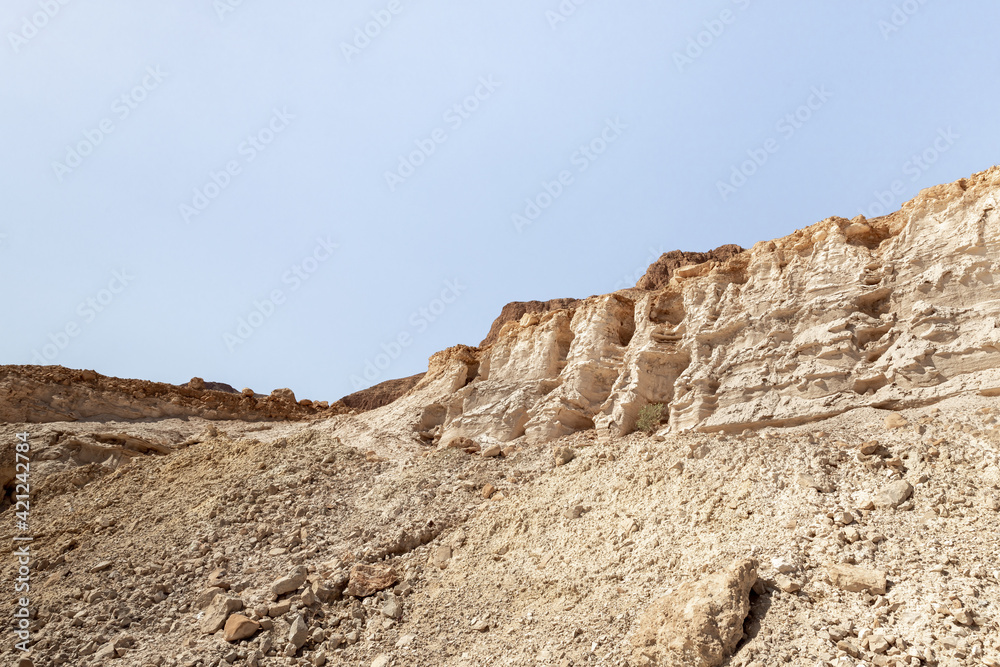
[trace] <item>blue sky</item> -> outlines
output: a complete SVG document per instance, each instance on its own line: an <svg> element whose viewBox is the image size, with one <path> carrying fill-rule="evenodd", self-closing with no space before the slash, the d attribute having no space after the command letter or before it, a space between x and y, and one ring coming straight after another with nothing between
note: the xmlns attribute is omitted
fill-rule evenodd
<svg viewBox="0 0 1000 667"><path fill-rule="evenodd" d="M4 158L0 165L0 268L5 282L0 364L51 363L109 374L179 383L198 376L264 392L288 385L301 397L332 401L358 387L422 371L431 353L457 343L476 344L507 301L601 294L632 283L658 254L672 249L705 250L728 242L748 246L824 219L893 209L924 187L961 178L998 162L996 25L1000 7L982 0L950 5L940 1L787 3L722 0L704 3L513 0L467 4L403 0L341 3L186 0L170 3L113 3L106 0L7 0L0 15L0 133Z"/></svg>

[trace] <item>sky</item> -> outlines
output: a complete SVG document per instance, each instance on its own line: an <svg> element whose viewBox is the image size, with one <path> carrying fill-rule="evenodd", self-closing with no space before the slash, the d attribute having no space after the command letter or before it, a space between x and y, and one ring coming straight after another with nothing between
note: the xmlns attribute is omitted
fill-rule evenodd
<svg viewBox="0 0 1000 667"><path fill-rule="evenodd" d="M290 386L299 398L332 401L367 385L424 371L430 354L456 344L478 344L506 302L601 294L632 285L660 253L675 249L702 251L728 243L752 246L830 217L888 213L926 187L968 176L999 161L997 3L930 0L768 3L757 0L717 0L696 3L583 0L272 2L261 0L178 0L168 3L124 3L107 0L5 0L0 11L0 275L5 286L0 324L0 364L55 364L118 376L182 384L194 376L264 393Z"/></svg>

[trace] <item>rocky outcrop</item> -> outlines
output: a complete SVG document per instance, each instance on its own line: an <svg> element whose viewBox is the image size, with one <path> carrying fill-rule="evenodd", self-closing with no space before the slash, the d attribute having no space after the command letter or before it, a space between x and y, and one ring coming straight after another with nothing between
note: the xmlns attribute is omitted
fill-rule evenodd
<svg viewBox="0 0 1000 667"><path fill-rule="evenodd" d="M573 431L593 428L612 436L633 431L640 410L647 404L663 403L671 430L728 431L808 422L860 407L897 408L922 405L965 392L1000 393L1000 286L995 280L1000 252L1000 213L997 209L1000 167L925 191L894 214L873 220L832 217L780 239L759 243L749 250L723 246L701 263L680 265L698 257L664 255L636 288L564 304L511 305L492 330L486 346L450 350L432 357L429 372L410 393L371 418L382 425L394 422L426 439L444 443L457 437L504 442L524 436L531 442L544 442Z"/></svg>
<svg viewBox="0 0 1000 667"><path fill-rule="evenodd" d="M405 378L389 380L346 396L339 400L348 408L362 412L375 409L387 405L408 392L423 378L424 372Z"/></svg>
<svg viewBox="0 0 1000 667"><path fill-rule="evenodd" d="M512 302L504 306L500 314L493 323L486 338L480 343L480 347L485 347L496 342L504 325L510 322L517 322L526 314L542 314L563 309L571 308L580 302L576 299L564 298L545 301Z"/></svg>
<svg viewBox="0 0 1000 667"><path fill-rule="evenodd" d="M125 421L173 417L199 417L212 420L239 420L248 421L313 419L346 412L347 408L341 404L330 406L326 403L307 400L296 401L290 391L266 397L249 392L233 393L228 385L204 382L197 377L182 385L107 377L90 370L73 370L58 366L0 366L0 421L14 423L41 423L86 420L102 421L119 420Z"/></svg>
<svg viewBox="0 0 1000 667"><path fill-rule="evenodd" d="M641 617L639 630L633 639L635 649L633 664L652 667L716 667L731 655L744 635L744 622L750 610L749 594L757 579L757 562L752 560L736 561L726 569L687 586L654 602Z"/></svg>
<svg viewBox="0 0 1000 667"><path fill-rule="evenodd" d="M676 271L684 267L710 262L725 262L746 249L734 244L728 244L706 252L690 252L675 250L662 254L658 260L649 266L645 274L638 282L636 288L646 290L657 290L667 286Z"/></svg>

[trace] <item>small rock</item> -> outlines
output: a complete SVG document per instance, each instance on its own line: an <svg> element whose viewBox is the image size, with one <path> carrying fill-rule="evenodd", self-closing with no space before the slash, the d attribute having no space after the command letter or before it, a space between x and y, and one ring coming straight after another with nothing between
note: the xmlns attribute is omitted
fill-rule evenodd
<svg viewBox="0 0 1000 667"><path fill-rule="evenodd" d="M287 576L278 579L271 584L271 591L276 595L280 595L292 592L298 589L305 583L308 571L304 566L299 566Z"/></svg>
<svg viewBox="0 0 1000 667"><path fill-rule="evenodd" d="M447 443L447 448L466 449L473 449L477 451L480 449L479 445L469 438L460 436L452 439Z"/></svg>
<svg viewBox="0 0 1000 667"><path fill-rule="evenodd" d="M490 499L496 491L496 487L493 485L488 483L481 489L481 497L484 499Z"/></svg>
<svg viewBox="0 0 1000 667"><path fill-rule="evenodd" d="M909 498L913 492L913 488L906 480L897 480L884 487L876 496L874 500L876 507L891 508L897 508Z"/></svg>
<svg viewBox="0 0 1000 667"><path fill-rule="evenodd" d="M481 456L487 458L491 458L500 456L502 452L501 446L494 444L495 445L490 445L485 448L481 450Z"/></svg>
<svg viewBox="0 0 1000 667"><path fill-rule="evenodd" d="M772 559L772 565L776 571L782 574L787 574L796 570L796 566L790 559L782 557Z"/></svg>
<svg viewBox="0 0 1000 667"><path fill-rule="evenodd" d="M371 667L388 667L390 660L389 655L381 654L375 658L371 664Z"/></svg>
<svg viewBox="0 0 1000 667"><path fill-rule="evenodd" d="M430 560L431 564L440 569L445 569L453 555L451 547L447 546L439 546L431 551Z"/></svg>
<svg viewBox="0 0 1000 667"><path fill-rule="evenodd" d="M801 585L788 577L783 575L776 576L775 583L779 589L787 593L795 592L801 590Z"/></svg>
<svg viewBox="0 0 1000 667"><path fill-rule="evenodd" d="M861 654L861 650L851 642L845 640L837 641L837 648L853 658L859 658Z"/></svg>
<svg viewBox="0 0 1000 667"><path fill-rule="evenodd" d="M472 630L479 632L485 632L489 630L489 623L485 620L479 620L472 624Z"/></svg>
<svg viewBox="0 0 1000 667"><path fill-rule="evenodd" d="M88 572L93 573L98 573L109 569L114 565L113 561L107 560L99 563L89 569Z"/></svg>
<svg viewBox="0 0 1000 667"><path fill-rule="evenodd" d="M886 591L886 576L884 571L849 565L832 565L827 568L831 583L835 586L849 592L860 592L865 591L882 596Z"/></svg>
<svg viewBox="0 0 1000 667"><path fill-rule="evenodd" d="M216 587L211 587L206 589L197 595L194 601L195 608L202 609L209 605L217 595L223 594L225 592L222 588Z"/></svg>
<svg viewBox="0 0 1000 667"><path fill-rule="evenodd" d="M821 492L825 492L826 487L818 482L814 477L803 473L798 473L795 477L795 483L804 488L811 488Z"/></svg>
<svg viewBox="0 0 1000 667"><path fill-rule="evenodd" d="M901 415L897 413L891 413L885 417L885 425L887 429L892 429L901 428L907 426L909 422Z"/></svg>
<svg viewBox="0 0 1000 667"><path fill-rule="evenodd" d="M401 619L403 614L402 603L398 600L396 596L390 593L386 595L386 597L381 612L385 617L397 620Z"/></svg>
<svg viewBox="0 0 1000 667"><path fill-rule="evenodd" d="M224 639L228 642L234 642L251 637L260 630L260 625L256 622L241 614L234 614L225 622L224 633Z"/></svg>
<svg viewBox="0 0 1000 667"><path fill-rule="evenodd" d="M557 447L554 451L554 455L555 465L558 466L564 465L570 462L575 458L576 454L574 449L570 447Z"/></svg>
<svg viewBox="0 0 1000 667"><path fill-rule="evenodd" d="M267 615L272 618L277 618L287 613L290 610L291 600L284 600L270 606L268 610Z"/></svg>
<svg viewBox="0 0 1000 667"><path fill-rule="evenodd" d="M877 441L870 441L862 444L859 448L860 453L866 456L869 456L876 453L879 449L880 445Z"/></svg>
<svg viewBox="0 0 1000 667"><path fill-rule="evenodd" d="M291 625L288 637L289 644L294 646L297 652L306 642L308 638L308 627L301 615L297 615Z"/></svg>
<svg viewBox="0 0 1000 667"><path fill-rule="evenodd" d="M951 610L952 617L961 624L967 626L971 626L975 624L975 621L972 615L964 608Z"/></svg>
<svg viewBox="0 0 1000 667"><path fill-rule="evenodd" d="M890 646L888 641L882 635L874 635L868 638L868 647L870 651L877 654L881 654L886 652Z"/></svg>
<svg viewBox="0 0 1000 667"><path fill-rule="evenodd" d="M839 524L846 526L851 524L855 521L855 517L849 512L843 511L835 513L834 517L834 521Z"/></svg>
<svg viewBox="0 0 1000 667"><path fill-rule="evenodd" d="M231 598L224 595L217 595L205 610L204 615L200 622L200 629L206 634L210 634L222 629L230 615L234 612L242 610L243 606L243 601L238 598Z"/></svg>

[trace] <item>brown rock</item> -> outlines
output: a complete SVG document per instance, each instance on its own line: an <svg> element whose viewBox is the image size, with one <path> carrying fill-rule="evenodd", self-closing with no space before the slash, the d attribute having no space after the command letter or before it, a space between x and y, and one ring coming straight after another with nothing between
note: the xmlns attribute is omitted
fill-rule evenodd
<svg viewBox="0 0 1000 667"><path fill-rule="evenodd" d="M216 632L224 626L227 620L232 613L243 609L243 603L241 599L235 598L230 598L223 595L217 595L206 609L200 623L200 628L204 633L209 634Z"/></svg>
<svg viewBox="0 0 1000 667"><path fill-rule="evenodd" d="M685 586L677 591L654 602L641 617L639 630L634 639L634 664L676 667L714 667L723 663L744 636L743 625L750 608L749 593L757 578L758 563L753 560L734 561L727 569Z"/></svg>
<svg viewBox="0 0 1000 667"><path fill-rule="evenodd" d="M704 263L709 261L724 262L745 250L741 246L728 244L706 252L689 252L676 250L665 253L647 269L646 273L638 282L636 287L645 290L657 290L666 286L675 272L680 268Z"/></svg>
<svg viewBox="0 0 1000 667"><path fill-rule="evenodd" d="M779 589L787 593L795 592L801 590L801 585L797 582L786 576L782 575L778 575L775 579L775 583Z"/></svg>
<svg viewBox="0 0 1000 667"><path fill-rule="evenodd" d="M497 490L495 486L488 483L482 488L481 493L481 497L485 499L490 499Z"/></svg>
<svg viewBox="0 0 1000 667"><path fill-rule="evenodd" d="M234 642L251 637L260 630L260 625L256 622L241 614L234 614L226 621L224 629L224 639L228 642Z"/></svg>
<svg viewBox="0 0 1000 667"><path fill-rule="evenodd" d="M355 409L359 412L364 412L388 405L408 392L425 376L424 372L405 378L389 380L341 398L341 402L349 408Z"/></svg>
<svg viewBox="0 0 1000 667"><path fill-rule="evenodd" d="M487 336L480 344L480 348L493 344L499 337L500 330L509 322L520 321L526 313L535 313L542 314L553 311L573 308L580 302L575 299L564 298L551 300L543 302L538 301L518 302L509 303L503 307L500 314L493 323Z"/></svg>
<svg viewBox="0 0 1000 667"><path fill-rule="evenodd" d="M459 436L448 441L447 447L450 448L462 449L467 450L473 448L477 451L481 448L474 441L469 438Z"/></svg>
<svg viewBox="0 0 1000 667"><path fill-rule="evenodd" d="M225 590L220 587L209 587L197 595L194 602L195 608L201 609L209 605L217 595L224 594Z"/></svg>
<svg viewBox="0 0 1000 667"><path fill-rule="evenodd" d="M350 574L349 581L345 594L351 596L363 598L391 587L398 581L398 576L391 567L376 565L358 564L353 567Z"/></svg>
<svg viewBox="0 0 1000 667"><path fill-rule="evenodd" d="M832 584L835 586L849 592L860 592L865 591L879 595L885 594L887 585L885 572L878 570L849 565L833 565L826 568Z"/></svg>
<svg viewBox="0 0 1000 667"><path fill-rule="evenodd" d="M226 580L227 571L222 568L218 568L210 573L208 579L208 583L209 587L221 588L227 591L230 587L230 583Z"/></svg>
<svg viewBox="0 0 1000 667"><path fill-rule="evenodd" d="M558 466L565 465L574 459L576 455L575 450L570 447L557 447L554 451L554 457L555 465Z"/></svg>
<svg viewBox="0 0 1000 667"><path fill-rule="evenodd" d="M908 421L901 415L897 413L891 413L885 417L885 425L887 429L895 429L904 427L908 425Z"/></svg>
<svg viewBox="0 0 1000 667"><path fill-rule="evenodd" d="M293 391L288 388L280 388L272 391L270 395L270 399L278 400L293 404L297 402Z"/></svg>
<svg viewBox="0 0 1000 667"><path fill-rule="evenodd" d="M299 566L287 576L278 579L273 582L271 586L271 591L276 595L282 595L299 589L305 582L309 571L304 566Z"/></svg>

